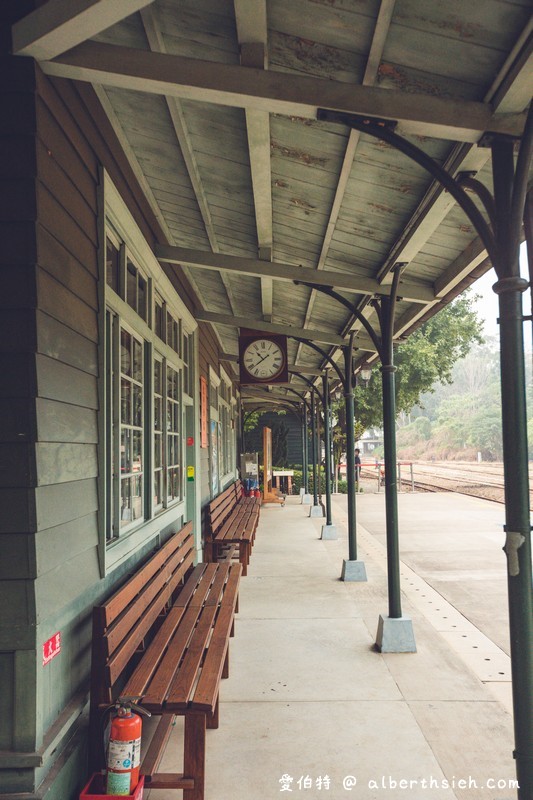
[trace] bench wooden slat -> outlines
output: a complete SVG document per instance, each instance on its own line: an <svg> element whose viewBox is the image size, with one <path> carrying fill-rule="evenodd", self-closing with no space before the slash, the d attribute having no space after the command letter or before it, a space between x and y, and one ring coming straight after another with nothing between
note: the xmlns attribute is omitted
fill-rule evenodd
<svg viewBox="0 0 533 800"><path fill-rule="evenodd" d="M171 581L165 585L153 603L150 609L139 621L131 633L120 647L116 649L114 655L108 660L107 673L109 682L113 685L121 674L154 623L160 615L163 608L170 602L174 591L181 581L181 573L175 575Z"/></svg>
<svg viewBox="0 0 533 800"><path fill-rule="evenodd" d="M159 593L170 585L173 590L192 564L193 560L193 553L190 549L184 559L178 557L175 562L166 563L157 575L144 585L144 590L130 604L126 613L119 617L112 627L107 630L106 637L109 652L113 652L123 639L127 637L130 631L154 601L158 602Z"/></svg>
<svg viewBox="0 0 533 800"><path fill-rule="evenodd" d="M122 587L109 598L103 606L105 615L104 623L105 627L109 626L138 593L139 589L148 583L151 578L160 568L163 563L168 560L172 552L179 548L192 533L193 529L193 523L189 522L156 552L152 558Z"/></svg>
<svg viewBox="0 0 533 800"><path fill-rule="evenodd" d="M240 564L231 566L222 604L218 615L203 666L201 675L195 690L192 704L194 708L207 711L213 714L218 697L218 690L230 637L230 633L234 617L242 568Z"/></svg>
<svg viewBox="0 0 533 800"><path fill-rule="evenodd" d="M218 565L216 577L211 586L209 594L206 599L205 604L208 606L216 605L220 602L224 592L229 573L231 568L229 562Z"/></svg>
<svg viewBox="0 0 533 800"><path fill-rule="evenodd" d="M142 692L143 696L142 704L149 710L154 710L162 704L164 696L172 682L175 674L183 659L190 641L195 631L202 610L202 606L210 587L210 581L203 581L195 594L197 604L188 606L177 633L164 654L155 647L150 646L146 655L143 660L157 658L159 661L149 685L146 690ZM133 694L138 695L137 687L132 686L135 690ZM151 655L153 650L155 656Z"/></svg>
<svg viewBox="0 0 533 800"><path fill-rule="evenodd" d="M170 611L147 651L129 679L126 684L123 692L125 696L143 696L150 681L156 670L161 659L185 613L184 609L180 607L174 607Z"/></svg>
<svg viewBox="0 0 533 800"><path fill-rule="evenodd" d="M160 661L147 689L142 697L142 705L151 711L156 712L163 707L165 697L178 669L182 663L189 642L194 632L201 612L201 608L188 608L176 633L166 652Z"/></svg>
<svg viewBox="0 0 533 800"><path fill-rule="evenodd" d="M215 606L205 608L193 635L179 672L172 683L167 693L166 708L170 711L180 711L188 707L194 686L197 679L198 670L203 659L207 643L217 611Z"/></svg>

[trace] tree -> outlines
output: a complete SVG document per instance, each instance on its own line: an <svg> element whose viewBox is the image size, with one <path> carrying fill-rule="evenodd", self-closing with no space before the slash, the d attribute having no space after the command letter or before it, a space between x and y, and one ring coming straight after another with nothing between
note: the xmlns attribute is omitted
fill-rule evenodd
<svg viewBox="0 0 533 800"><path fill-rule="evenodd" d="M398 413L409 411L418 404L423 393L433 391L434 384L451 382L454 364L468 353L474 343L483 344L482 323L473 307L476 297L465 293L431 318L410 336L406 342L398 346L395 353L396 377L396 401ZM376 366L367 387L355 387L356 416L365 428L381 425L382 416L381 370Z"/></svg>

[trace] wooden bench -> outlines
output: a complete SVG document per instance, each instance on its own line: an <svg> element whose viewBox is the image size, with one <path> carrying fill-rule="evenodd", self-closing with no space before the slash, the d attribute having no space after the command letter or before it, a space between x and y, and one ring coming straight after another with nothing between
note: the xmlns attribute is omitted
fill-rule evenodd
<svg viewBox="0 0 533 800"><path fill-rule="evenodd" d="M218 728L219 689L221 677L228 677L229 667L228 645L234 629L234 615L238 609L238 588L242 569L240 563L203 563L193 566L194 550L192 523L188 524L172 537L102 605L94 608L91 680L91 768L96 771L103 767L101 712L119 696L138 697L140 705L161 718L140 765L147 789L183 789L184 800L203 800L205 767L205 728ZM177 715L184 716L184 773L158 773L158 767Z"/></svg>
<svg viewBox="0 0 533 800"><path fill-rule="evenodd" d="M210 502L206 508L206 551L208 559L215 562L222 558L228 558L228 554L238 546L239 560L242 565L243 575L246 575L259 518L260 498L242 496L242 486L241 481L236 481Z"/></svg>

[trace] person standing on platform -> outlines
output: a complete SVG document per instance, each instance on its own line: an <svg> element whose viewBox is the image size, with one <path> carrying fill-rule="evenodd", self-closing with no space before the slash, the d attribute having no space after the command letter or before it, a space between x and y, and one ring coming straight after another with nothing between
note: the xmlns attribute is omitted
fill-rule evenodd
<svg viewBox="0 0 533 800"><path fill-rule="evenodd" d="M359 447L354 450L355 455L354 459L355 465L355 471L356 491L359 492L363 490L360 487L361 463L360 452Z"/></svg>

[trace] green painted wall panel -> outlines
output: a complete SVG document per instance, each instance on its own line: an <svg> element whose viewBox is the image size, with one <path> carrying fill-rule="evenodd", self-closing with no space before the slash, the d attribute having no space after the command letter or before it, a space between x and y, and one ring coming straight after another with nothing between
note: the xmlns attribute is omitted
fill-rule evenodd
<svg viewBox="0 0 533 800"><path fill-rule="evenodd" d="M37 311L37 333L38 351L43 354L93 375L97 375L97 349L96 344L65 325L46 314ZM68 402L67 398L63 397L58 399Z"/></svg>
<svg viewBox="0 0 533 800"><path fill-rule="evenodd" d="M64 483L48 486L41 486L36 489L36 508L37 526L39 530L52 527L79 518L97 510L98 504L97 499L96 482L93 478L69 483Z"/></svg>
<svg viewBox="0 0 533 800"><path fill-rule="evenodd" d="M96 445L92 444L37 442L36 447L36 462L39 486L80 480L98 476Z"/></svg>
<svg viewBox="0 0 533 800"><path fill-rule="evenodd" d="M36 361L38 389L39 396L62 401L89 408L97 409L98 405L96 381L93 377L81 371L42 355L37 355Z"/></svg>
<svg viewBox="0 0 533 800"><path fill-rule="evenodd" d="M74 520L40 531L35 536L35 556L38 574L42 575L58 567L65 561L65 543L68 542L68 550L71 557L75 556L92 548L96 548L98 540L97 519L95 512Z"/></svg>
<svg viewBox="0 0 533 800"><path fill-rule="evenodd" d="M64 442L97 443L97 420L96 411L92 409L86 409L61 402L38 398L36 404L37 430L37 439L42 442Z"/></svg>

